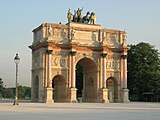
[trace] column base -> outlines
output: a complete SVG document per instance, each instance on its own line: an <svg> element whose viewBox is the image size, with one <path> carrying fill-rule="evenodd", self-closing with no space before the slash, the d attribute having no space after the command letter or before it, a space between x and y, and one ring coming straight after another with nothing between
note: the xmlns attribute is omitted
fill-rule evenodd
<svg viewBox="0 0 160 120"><path fill-rule="evenodd" d="M47 103L54 103L54 101L52 97L53 95L53 88L47 87L45 91L45 97L46 95L45 100L44 102Z"/></svg>
<svg viewBox="0 0 160 120"><path fill-rule="evenodd" d="M129 91L127 88L124 88L123 91L123 103L127 103L130 102L128 95Z"/></svg>
<svg viewBox="0 0 160 120"><path fill-rule="evenodd" d="M77 103L77 96L76 98L77 94L77 89L75 88L70 88L70 102L73 103Z"/></svg>
<svg viewBox="0 0 160 120"><path fill-rule="evenodd" d="M108 96L108 89L104 88L102 88L102 103L109 103Z"/></svg>

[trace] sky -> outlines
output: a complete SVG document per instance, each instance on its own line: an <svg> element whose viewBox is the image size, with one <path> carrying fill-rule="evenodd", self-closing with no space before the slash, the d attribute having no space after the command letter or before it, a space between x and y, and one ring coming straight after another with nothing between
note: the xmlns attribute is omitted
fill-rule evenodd
<svg viewBox="0 0 160 120"><path fill-rule="evenodd" d="M16 53L18 53L20 58L20 62L18 67L18 83L27 86L31 86L31 50L27 47L32 44L33 38L32 30L38 26L43 23L54 23L58 24L60 21L63 25L67 23L67 12L69 8L73 11L83 7L82 15L85 15L87 11L95 11L97 18L96 24L100 25L104 28L112 29L127 30L127 40L128 44L137 44L141 42L145 42L150 44L160 51L160 0L0 0L0 77L3 80L6 87L11 87L15 86L15 67L14 58Z"/></svg>

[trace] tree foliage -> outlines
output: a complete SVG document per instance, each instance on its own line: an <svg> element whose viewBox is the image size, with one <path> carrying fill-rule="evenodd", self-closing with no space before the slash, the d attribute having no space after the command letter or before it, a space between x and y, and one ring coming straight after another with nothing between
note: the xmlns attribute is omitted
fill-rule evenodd
<svg viewBox="0 0 160 120"><path fill-rule="evenodd" d="M26 87L26 86L19 85L18 87L19 95L18 93L20 99L21 98L30 98L31 96L31 91L30 87Z"/></svg>
<svg viewBox="0 0 160 120"><path fill-rule="evenodd" d="M4 88L2 93L2 97L5 98L14 98L14 88Z"/></svg>
<svg viewBox="0 0 160 120"><path fill-rule="evenodd" d="M128 52L128 88L130 89L130 93L131 95L136 94L138 100L141 100L142 93L147 92L151 92L156 94L160 94L160 62L158 50L154 49L154 47L147 43L144 43L142 42L136 45L131 45L131 49Z"/></svg>
<svg viewBox="0 0 160 120"><path fill-rule="evenodd" d="M6 98L14 98L15 94L15 88L8 88L4 87L4 84L2 83L4 83L1 77L0 79L0 99L1 97ZM31 96L31 88L29 87L24 86L20 85L18 87L18 97L23 99L26 98L30 98Z"/></svg>
<svg viewBox="0 0 160 120"><path fill-rule="evenodd" d="M0 80L0 88L3 88L3 81L1 77Z"/></svg>
<svg viewBox="0 0 160 120"><path fill-rule="evenodd" d="M0 97L2 97L3 86L3 82L1 77L0 79Z"/></svg>
<svg viewBox="0 0 160 120"><path fill-rule="evenodd" d="M31 96L31 88L29 87L24 86L20 85L18 87L18 98L21 99L27 99L25 98L29 99ZM7 98L14 98L15 96L15 88L10 88L2 87L2 89L0 89L0 97Z"/></svg>

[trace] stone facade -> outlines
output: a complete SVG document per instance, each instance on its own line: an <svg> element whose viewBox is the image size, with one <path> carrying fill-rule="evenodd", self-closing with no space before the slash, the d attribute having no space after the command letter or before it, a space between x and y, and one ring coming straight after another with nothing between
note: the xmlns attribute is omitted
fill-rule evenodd
<svg viewBox="0 0 160 120"><path fill-rule="evenodd" d="M127 79L127 53L128 49L126 41L126 32L124 31L107 29L103 28L99 25L94 25L78 23L56 24L44 23L37 28L33 30L33 42L31 46L29 46L32 50L32 87L31 92L32 100L38 102L52 103L53 102L77 102L78 100L84 102L101 102L105 103L114 102L129 102L128 98ZM82 81L78 80L77 73L79 65L82 67ZM80 93L80 97L78 96L78 92ZM81 83L81 87L79 90L79 87Z"/></svg>

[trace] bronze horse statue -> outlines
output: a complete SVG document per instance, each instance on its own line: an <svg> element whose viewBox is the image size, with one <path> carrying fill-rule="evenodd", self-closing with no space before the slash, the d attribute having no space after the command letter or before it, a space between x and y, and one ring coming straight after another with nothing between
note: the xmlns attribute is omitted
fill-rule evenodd
<svg viewBox="0 0 160 120"><path fill-rule="evenodd" d="M90 14L89 10L86 14L86 16L84 16L82 22L88 24L90 20Z"/></svg>
<svg viewBox="0 0 160 120"><path fill-rule="evenodd" d="M90 19L90 24L95 24L96 22L96 14L93 12L92 12L89 19Z"/></svg>
<svg viewBox="0 0 160 120"><path fill-rule="evenodd" d="M87 15L83 17L82 14L83 6L82 9L78 8L77 12L75 9L74 12L74 16L71 12L69 8L67 15L68 21L69 22L76 22L88 24L90 23L91 24L95 24L96 22L96 14L93 12L90 14L89 10L86 14ZM72 18L73 15L73 20Z"/></svg>

